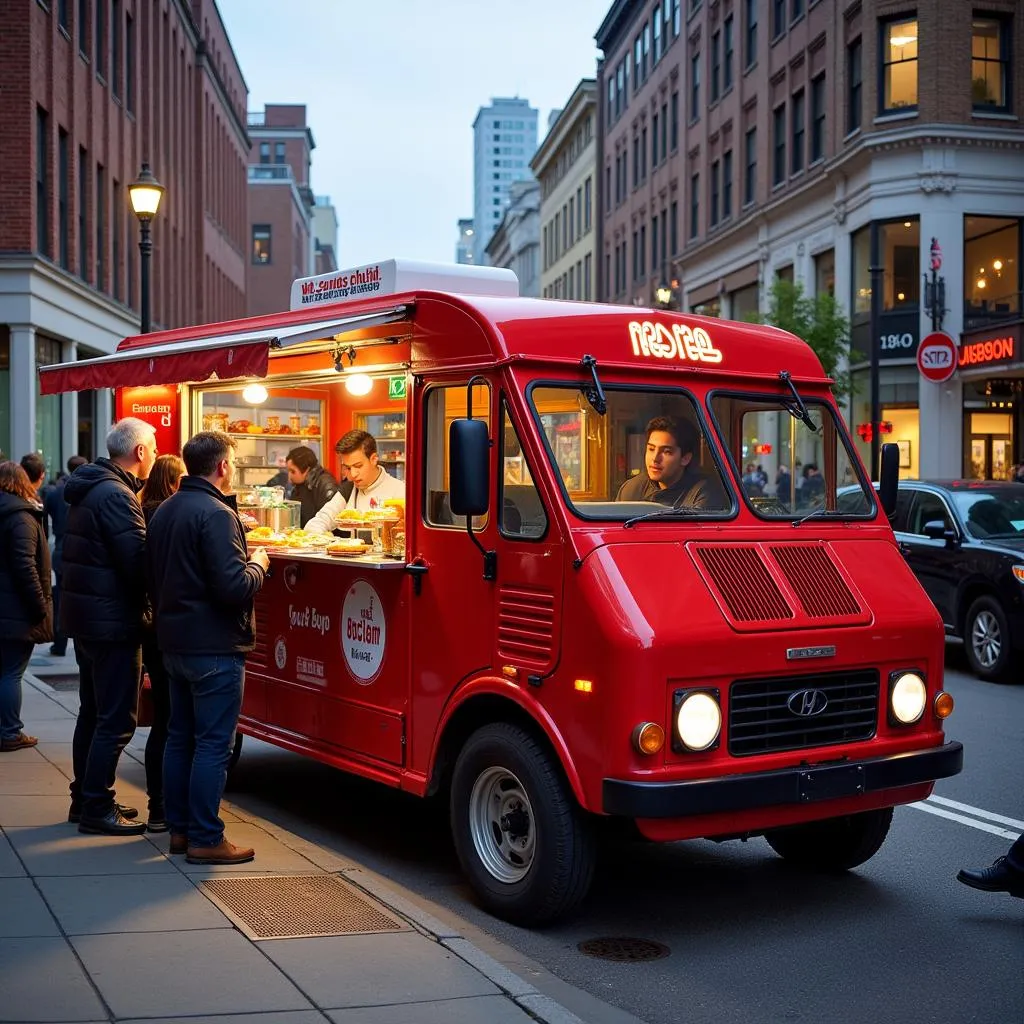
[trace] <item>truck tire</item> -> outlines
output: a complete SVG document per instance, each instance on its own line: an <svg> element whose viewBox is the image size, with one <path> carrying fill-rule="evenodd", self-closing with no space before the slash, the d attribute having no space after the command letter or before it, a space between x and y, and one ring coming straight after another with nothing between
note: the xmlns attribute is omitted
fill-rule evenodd
<svg viewBox="0 0 1024 1024"><path fill-rule="evenodd" d="M470 736L455 762L450 795L450 811L453 840L462 867L483 907L499 918L522 925L537 925L565 914L583 899L592 881L594 866L594 843L589 829L559 766L529 732L508 722L485 725Z"/></svg>
<svg viewBox="0 0 1024 1024"><path fill-rule="evenodd" d="M867 861L880 849L888 833L893 815L892 807L782 828L765 833L765 839L777 854L799 866L818 871L841 871L853 868Z"/></svg>
<svg viewBox="0 0 1024 1024"><path fill-rule="evenodd" d="M974 600L967 611L964 628L964 644L966 656L973 673L983 680L997 682L1004 681L1008 676L1013 656L1010 635L1006 617L1000 604L993 596L983 595Z"/></svg>

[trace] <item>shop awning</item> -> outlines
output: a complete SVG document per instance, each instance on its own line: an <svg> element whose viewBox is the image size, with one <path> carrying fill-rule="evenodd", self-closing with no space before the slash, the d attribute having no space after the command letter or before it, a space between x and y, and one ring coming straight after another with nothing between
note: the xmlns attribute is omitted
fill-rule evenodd
<svg viewBox="0 0 1024 1024"><path fill-rule="evenodd" d="M360 328L367 328L408 319L410 306L399 306L380 312L360 314L282 327L185 339L122 349L110 355L41 367L39 371L41 395L104 388L200 382L213 378L224 380L266 376L271 350L283 349L313 340L330 339L340 333Z"/></svg>

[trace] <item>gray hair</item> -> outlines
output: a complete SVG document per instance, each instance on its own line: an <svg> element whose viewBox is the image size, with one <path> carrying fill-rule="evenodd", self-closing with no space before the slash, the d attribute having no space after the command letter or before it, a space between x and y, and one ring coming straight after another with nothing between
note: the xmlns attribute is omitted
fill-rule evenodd
<svg viewBox="0 0 1024 1024"><path fill-rule="evenodd" d="M125 457L132 455L137 446L146 444L157 433L154 426L136 417L125 417L115 423L106 436L106 445L110 459Z"/></svg>

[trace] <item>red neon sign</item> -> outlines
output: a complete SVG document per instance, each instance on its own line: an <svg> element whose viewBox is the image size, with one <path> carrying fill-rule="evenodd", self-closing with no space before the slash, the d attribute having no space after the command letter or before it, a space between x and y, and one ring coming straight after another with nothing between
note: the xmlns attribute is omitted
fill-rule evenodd
<svg viewBox="0 0 1024 1024"><path fill-rule="evenodd" d="M1012 335L998 338L960 345L959 366L983 365L988 363L1012 360L1015 354L1015 339Z"/></svg>

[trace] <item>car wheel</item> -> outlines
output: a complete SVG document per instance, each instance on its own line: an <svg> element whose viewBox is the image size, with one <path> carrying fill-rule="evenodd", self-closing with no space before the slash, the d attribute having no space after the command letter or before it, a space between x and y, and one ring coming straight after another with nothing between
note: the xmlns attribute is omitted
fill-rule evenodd
<svg viewBox="0 0 1024 1024"><path fill-rule="evenodd" d="M451 827L458 858L481 904L494 915L521 925L535 925L565 914L583 898L589 888L594 868L594 844L589 828L557 764L534 736L511 724L495 723L482 727L470 737L457 758L451 785Z"/></svg>
<svg viewBox="0 0 1024 1024"><path fill-rule="evenodd" d="M892 807L782 828L765 833L765 838L774 851L785 859L801 867L817 871L841 871L851 869L865 862L879 850L888 834L893 815Z"/></svg>
<svg viewBox="0 0 1024 1024"><path fill-rule="evenodd" d="M1002 681L1008 676L1012 658L1012 652L1007 619L998 601L990 596L981 596L972 603L968 610L965 622L964 633L965 652L972 671L981 678L990 681Z"/></svg>

